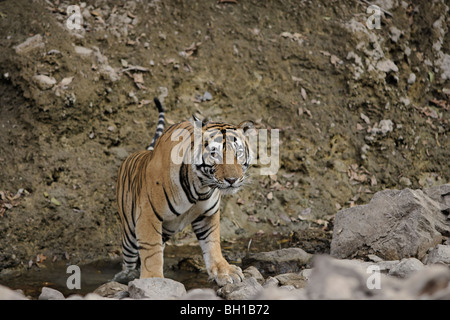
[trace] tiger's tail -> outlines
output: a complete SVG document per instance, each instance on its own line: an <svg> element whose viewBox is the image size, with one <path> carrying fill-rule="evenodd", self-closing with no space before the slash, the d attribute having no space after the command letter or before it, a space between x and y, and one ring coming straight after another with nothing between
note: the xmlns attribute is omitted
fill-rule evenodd
<svg viewBox="0 0 450 320"><path fill-rule="evenodd" d="M164 109L161 103L158 98L155 97L154 100L156 106L157 106L159 114L158 123L154 137L151 143L146 149L152 151L158 138L160 137L164 130L165 118Z"/></svg>

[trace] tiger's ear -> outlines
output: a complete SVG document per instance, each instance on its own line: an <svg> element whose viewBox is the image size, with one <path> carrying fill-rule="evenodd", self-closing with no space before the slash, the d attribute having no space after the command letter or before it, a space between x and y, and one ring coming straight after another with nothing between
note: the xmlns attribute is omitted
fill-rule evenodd
<svg viewBox="0 0 450 320"><path fill-rule="evenodd" d="M199 127L200 122L201 123L201 127L203 127L207 124L205 123L193 114L192 115L191 123L196 127Z"/></svg>
<svg viewBox="0 0 450 320"><path fill-rule="evenodd" d="M248 135L254 128L254 122L250 120L246 120L242 122L238 125L238 128L243 130L244 135Z"/></svg>

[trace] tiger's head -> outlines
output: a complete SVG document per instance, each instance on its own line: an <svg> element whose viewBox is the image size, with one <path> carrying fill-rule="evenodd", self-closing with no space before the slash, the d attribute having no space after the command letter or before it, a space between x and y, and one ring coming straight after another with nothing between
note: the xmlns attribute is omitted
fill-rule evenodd
<svg viewBox="0 0 450 320"><path fill-rule="evenodd" d="M253 121L244 121L237 126L216 122L212 122L204 123L193 117L197 127L201 122L202 142L201 149L196 150L196 159L194 167L194 171L203 185L218 189L225 194L232 194L238 191L245 181L247 177L246 173L252 160L251 151L248 140L248 135L254 126Z"/></svg>

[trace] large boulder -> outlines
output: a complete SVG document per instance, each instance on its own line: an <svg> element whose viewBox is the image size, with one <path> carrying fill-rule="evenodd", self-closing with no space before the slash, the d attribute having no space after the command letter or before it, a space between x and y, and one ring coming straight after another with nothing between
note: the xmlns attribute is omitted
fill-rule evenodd
<svg viewBox="0 0 450 320"><path fill-rule="evenodd" d="M23 294L2 285L0 285L0 300L27 300L27 299Z"/></svg>
<svg viewBox="0 0 450 320"><path fill-rule="evenodd" d="M329 256L323 256L317 255L314 259L314 265L311 277L306 288L306 294L308 299L450 299L450 271L447 267L440 265L427 266L410 273L402 278L394 277L382 273L378 264L359 261L357 260L341 260L335 259Z"/></svg>
<svg viewBox="0 0 450 320"><path fill-rule="evenodd" d="M251 299L260 292L263 288L254 277L250 277L245 279L241 282L229 284L227 284L219 289L217 293L219 296L227 300L247 300Z"/></svg>
<svg viewBox="0 0 450 320"><path fill-rule="evenodd" d="M185 286L181 283L167 278L146 278L142 279L136 279L132 281L128 284L128 291L131 299L148 299L155 300L174 299L179 298L186 294Z"/></svg>
<svg viewBox="0 0 450 320"><path fill-rule="evenodd" d="M376 193L369 204L350 208L339 211L336 215L330 253L333 257L344 258L364 257L370 254L374 254L386 260L399 260L410 257L422 259L429 249L441 243L445 238L450 236L450 221L449 217L450 199L450 184L428 189L423 191L407 189L401 190L384 190Z"/></svg>

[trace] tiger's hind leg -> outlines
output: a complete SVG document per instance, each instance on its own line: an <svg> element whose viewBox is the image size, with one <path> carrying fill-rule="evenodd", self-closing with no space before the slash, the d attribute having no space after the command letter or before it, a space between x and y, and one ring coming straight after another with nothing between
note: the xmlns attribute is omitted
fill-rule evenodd
<svg viewBox="0 0 450 320"><path fill-rule="evenodd" d="M127 284L134 279L139 278L140 274L139 270L140 262L139 255L136 246L136 250L130 243L128 238L124 232L123 237L122 244L123 264L122 262L123 270L116 274L112 280L120 283Z"/></svg>

